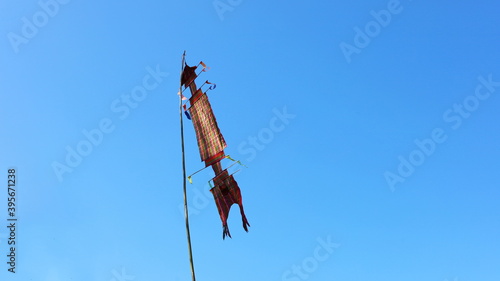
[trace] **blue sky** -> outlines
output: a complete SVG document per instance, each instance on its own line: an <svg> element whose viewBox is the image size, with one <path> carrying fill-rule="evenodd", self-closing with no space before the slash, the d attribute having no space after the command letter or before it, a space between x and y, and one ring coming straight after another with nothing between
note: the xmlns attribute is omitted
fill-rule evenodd
<svg viewBox="0 0 500 281"><path fill-rule="evenodd" d="M182 178L177 94L182 53L186 49L188 64L195 65L202 60L211 68L198 79L214 81L218 87L208 94L227 145L226 153L246 164L235 176L242 192L246 214L252 227L245 234L235 205L228 220L233 239L222 240L221 223L207 183L214 173L208 169L194 176L188 190L194 260L198 280L334 280L435 281L499 280L500 223L498 162L500 70L498 2L494 1L463 1L454 4L404 0L329 2L280 2L233 0L205 1L154 1L112 3L95 1L42 0L0 3L0 92L2 141L0 165L5 180L9 169L16 168L16 274L8 272L9 232L5 226L0 229L0 275L3 280L180 280L190 280L182 204ZM202 168L192 124L184 119L188 174ZM7 179L0 194L1 224L7 226Z"/></svg>

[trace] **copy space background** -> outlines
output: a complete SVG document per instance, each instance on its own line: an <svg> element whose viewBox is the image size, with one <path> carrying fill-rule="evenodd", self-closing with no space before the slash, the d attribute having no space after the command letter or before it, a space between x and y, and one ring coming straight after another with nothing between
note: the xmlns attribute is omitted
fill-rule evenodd
<svg viewBox="0 0 500 281"><path fill-rule="evenodd" d="M499 144L500 86L491 87L488 98L474 97L481 78L500 81L500 63L498 1L466 1L438 4L427 1L214 1L77 1L57 2L53 1L0 1L0 126L2 137L0 148L0 177L5 179L0 190L0 275L2 280L136 280L190 280L182 204L182 178L179 129L178 90L181 55L186 49L188 65L196 65L201 59L212 68L197 80L217 82L217 88L208 94L228 146L226 152L246 165L235 176L241 188L245 210L251 225L249 233L243 231L237 206L233 208L228 222L233 238L222 241L221 223L207 183L213 174L208 170L196 175L188 188L193 249L198 280L380 280L389 281L500 280ZM7 172L9 168L17 168L17 274L7 272ZM99 129L104 121L110 130L59 178L53 163L67 165L68 149L75 149L88 139L83 132ZM143 84L149 68L163 73L156 85L125 111L122 99ZM188 174L202 168L191 123L184 119ZM436 129L441 140L424 151L416 144L433 138ZM374 17L389 9L393 11L378 24ZM328 252L319 241L336 244ZM385 179L388 174L400 177L395 183ZM25 39L20 43L12 43L13 34ZM36 22L35 31L24 26Z"/></svg>

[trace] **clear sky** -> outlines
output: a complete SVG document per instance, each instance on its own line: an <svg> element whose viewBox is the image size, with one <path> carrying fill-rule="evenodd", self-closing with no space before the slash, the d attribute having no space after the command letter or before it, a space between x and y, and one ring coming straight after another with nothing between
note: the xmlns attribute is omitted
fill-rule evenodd
<svg viewBox="0 0 500 281"><path fill-rule="evenodd" d="M0 192L0 280L111 281L191 280L184 224L178 100L179 75L182 53L186 49L188 65L203 61L211 68L198 79L218 84L208 95L228 146L225 152L249 167L231 167L240 186L250 227L248 234L242 229L237 205L233 206L228 222L233 239L222 240L222 226L207 182L214 176L208 169L194 176L188 190L194 260L198 280L256 280L295 281L310 280L445 281L500 280L500 176L498 169L500 134L500 25L498 1L458 1L447 3L414 0L352 1L256 1L236 0L182 1L120 1L36 0L27 1L0 1L0 128L3 134L0 149L0 175L4 180ZM192 124L184 118L188 174L202 168ZM15 232L9 232L8 209L8 169L15 169ZM15 274L8 271L9 237L15 235ZM233 162L224 160L225 168Z"/></svg>

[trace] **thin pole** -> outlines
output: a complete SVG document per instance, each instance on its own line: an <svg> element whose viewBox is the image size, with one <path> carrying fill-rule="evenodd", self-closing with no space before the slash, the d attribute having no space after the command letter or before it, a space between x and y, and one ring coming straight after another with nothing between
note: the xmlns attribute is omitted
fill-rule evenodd
<svg viewBox="0 0 500 281"><path fill-rule="evenodd" d="M179 105L180 119L180 127L182 159L183 177L183 183L184 205L184 210L186 230L187 239L190 264L192 279L192 281L196 281L194 266L192 251L190 234L189 223L188 207L187 202L186 179L185 155L184 143L183 122L183 114L182 95L179 95L179 101L180 107ZM185 56L186 52L184 51L182 59L181 74L181 80L182 78L182 71L184 67L185 63ZM182 93L182 83L181 81L179 92Z"/></svg>

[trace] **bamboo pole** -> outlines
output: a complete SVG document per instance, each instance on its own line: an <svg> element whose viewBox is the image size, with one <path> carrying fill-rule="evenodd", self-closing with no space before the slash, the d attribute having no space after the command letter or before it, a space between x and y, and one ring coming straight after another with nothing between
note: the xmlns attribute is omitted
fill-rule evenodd
<svg viewBox="0 0 500 281"><path fill-rule="evenodd" d="M187 201L186 180L185 154L184 143L183 120L183 113L182 94L179 97L179 102L180 124L181 146L182 158L183 180L184 207L185 222L187 239L189 257L192 281L196 281L194 265L192 251L190 234L189 223L189 217ZM181 75L180 79L182 80L182 73L185 63L185 58L186 52L184 51L182 58ZM179 93L182 93L182 82L180 83Z"/></svg>

